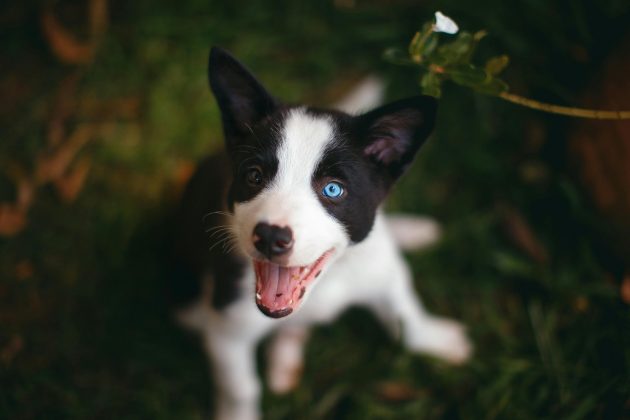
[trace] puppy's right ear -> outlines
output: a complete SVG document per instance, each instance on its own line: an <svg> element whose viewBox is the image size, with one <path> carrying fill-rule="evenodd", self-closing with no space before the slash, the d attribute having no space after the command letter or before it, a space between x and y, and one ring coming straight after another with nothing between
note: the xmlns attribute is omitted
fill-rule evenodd
<svg viewBox="0 0 630 420"><path fill-rule="evenodd" d="M209 58L208 75L211 88L215 96L221 111L224 130L228 149L230 149L235 137L248 133L252 126L268 115L272 113L277 106L277 102L245 67L226 51L217 47L212 47Z"/></svg>

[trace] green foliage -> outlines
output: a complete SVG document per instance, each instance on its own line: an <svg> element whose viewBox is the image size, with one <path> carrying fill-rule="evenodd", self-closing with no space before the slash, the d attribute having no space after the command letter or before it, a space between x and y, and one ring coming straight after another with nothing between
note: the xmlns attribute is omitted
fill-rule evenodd
<svg viewBox="0 0 630 420"><path fill-rule="evenodd" d="M434 23L428 22L423 25L422 30L416 33L409 45L408 50L409 58L404 57L400 50L392 48L385 51L384 58L395 64L410 65L415 65L421 68L423 72L420 81L422 93L440 98L442 90L441 86L444 81L449 80L482 93L496 96L508 90L508 85L498 77L507 66L510 58L506 55L489 58L483 68L474 64L472 60L480 41L487 35L487 31L479 31L473 34L463 31L459 32L455 37L448 35L441 35L436 32ZM449 42L443 42L445 37L453 38Z"/></svg>
<svg viewBox="0 0 630 420"><path fill-rule="evenodd" d="M509 63L509 58L506 54L489 59L486 63L485 68L486 73L492 76L495 76L499 74L506 68Z"/></svg>
<svg viewBox="0 0 630 420"><path fill-rule="evenodd" d="M427 72L422 76L420 84L423 93L429 95L436 97L441 97L441 77L437 73L431 72Z"/></svg>
<svg viewBox="0 0 630 420"><path fill-rule="evenodd" d="M242 59L279 98L329 104L339 92L326 92L334 83L353 84L358 75L377 71L387 78L392 98L416 94L418 82L441 98L436 132L391 196L389 209L430 215L442 221L445 238L429 251L408 255L421 296L431 312L463 320L475 344L475 357L468 366L450 367L427 357L409 354L365 310L353 309L333 325L316 328L308 348L303 381L294 393L280 397L265 392L263 403L267 418L383 419L628 418L630 387L630 314L601 265L602 248L593 236L599 220L566 171L562 126L462 89L439 72L426 71L418 81L417 64L407 50L387 52L407 66L385 65L377 54L389 45L403 45L437 5L433 3L355 1L355 8L334 7L337 2L164 0L111 1L111 23L101 50L79 86L79 96L102 100L127 96L140 98L140 114L132 121L115 120L82 152L94 161L85 188L74 203L64 205L49 185L39 191L25 230L15 238L0 238L0 419L142 419L207 419L213 388L200 342L175 325L164 292L167 213L176 204L172 175L179 161L192 161L221 147L219 115L206 85L206 60L210 44L224 45ZM487 27L490 34L482 43L469 35L449 53L440 48L460 37L434 33L413 48L416 57L446 55L463 80L480 81L467 64L491 74L494 85L505 65L500 52L507 51L513 59L509 81L570 101L597 72L600 61L581 62L571 53L578 44L592 57L602 57L627 25L630 5L626 0L587 2L534 0L526 2L446 0L438 4L468 27ZM39 2L4 2L1 38L4 54L0 88L13 87L4 96L0 150L0 202L13 200L17 191L5 169L14 164L29 169L46 144L46 129L57 89L71 68L56 63L38 31ZM499 209L505 202L518 209L550 256L547 263L536 262L505 233L505 218ZM544 169L535 181L522 175L531 164ZM22 347L11 358L9 342L21 337ZM394 395L383 391L387 382L407 391ZM29 277L15 269L27 261L33 268ZM86 122L81 114L68 124ZM264 373L264 349L258 355Z"/></svg>

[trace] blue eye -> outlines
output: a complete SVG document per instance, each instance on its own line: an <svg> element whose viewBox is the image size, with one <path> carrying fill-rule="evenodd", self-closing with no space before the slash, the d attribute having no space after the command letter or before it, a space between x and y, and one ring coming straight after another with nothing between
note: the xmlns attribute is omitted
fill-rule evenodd
<svg viewBox="0 0 630 420"><path fill-rule="evenodd" d="M343 188L340 183L334 182L329 182L329 183L325 185L322 191L322 194L327 197L332 198L339 198L343 193Z"/></svg>

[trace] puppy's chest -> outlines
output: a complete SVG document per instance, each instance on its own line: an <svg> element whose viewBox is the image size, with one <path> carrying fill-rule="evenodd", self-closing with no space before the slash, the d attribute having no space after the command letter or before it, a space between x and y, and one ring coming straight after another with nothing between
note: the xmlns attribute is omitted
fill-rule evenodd
<svg viewBox="0 0 630 420"><path fill-rule="evenodd" d="M369 253L373 258L369 258L361 252L335 262L325 275L313 289L301 310L289 319L295 322L323 322L330 321L349 306L368 304L379 299L386 294L391 275L396 269L398 262L393 252L385 252L380 255Z"/></svg>

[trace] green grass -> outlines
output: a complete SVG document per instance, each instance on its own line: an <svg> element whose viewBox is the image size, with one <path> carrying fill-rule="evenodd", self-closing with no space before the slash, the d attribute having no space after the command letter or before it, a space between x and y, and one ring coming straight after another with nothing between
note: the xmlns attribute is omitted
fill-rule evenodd
<svg viewBox="0 0 630 420"><path fill-rule="evenodd" d="M388 65L379 58L386 47L405 44L437 7L470 29L487 28L491 33L479 54L508 53L514 61L506 76L514 88L562 103L573 103L627 25L630 9L627 2L611 0L598 3L536 0L515 3L492 0L467 4L456 0L430 3L361 1L352 9L335 8L333 2L235 1L216 4L191 0L175 1L110 2L111 24L94 63L83 71L77 96L104 102L119 98L134 98L140 102L140 113L130 118L106 118L109 125L80 153L94 162L86 186L75 202L64 205L50 186L39 188L25 231L0 243L0 418L20 419L91 418L206 418L211 404L212 386L199 342L175 326L164 295L164 217L175 203L178 167L221 147L218 111L206 85L206 62L209 45L224 45L251 67L274 93L283 98L326 104L360 74L378 71L389 81L392 98L418 92L415 70ZM456 369L429 358L411 355L387 335L369 313L354 308L333 325L317 328L309 345L302 385L288 397L265 394L264 410L268 418L328 418L332 419L489 418L630 418L630 309L619 298L617 285L610 280L593 234L602 224L566 169L564 146L567 121L530 112L455 88L447 88L442 99L437 132L388 203L390 209L431 215L444 223L444 239L430 251L409 255L418 289L431 312L460 319L467 324L476 349L472 362ZM1 86L11 104L2 105L0 167L33 168L37 152L46 148L46 124L56 90L73 67L60 65L49 51L36 25L40 4L1 5L3 56L0 60ZM517 209L550 256L543 264L531 259L506 233L505 206ZM0 169L0 201L12 200L16 193L8 172ZM532 127L543 127L544 146L531 149ZM583 63L571 55L571 45L583 46L591 60ZM63 1L58 9L71 23L78 12ZM68 126L90 121L79 106ZM22 341L21 349L10 356L4 351L12 340ZM530 167L542 168L541 177L524 177ZM20 275L17 266L32 266L31 275Z"/></svg>

